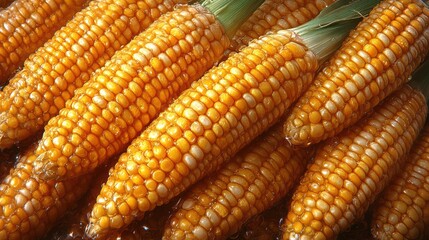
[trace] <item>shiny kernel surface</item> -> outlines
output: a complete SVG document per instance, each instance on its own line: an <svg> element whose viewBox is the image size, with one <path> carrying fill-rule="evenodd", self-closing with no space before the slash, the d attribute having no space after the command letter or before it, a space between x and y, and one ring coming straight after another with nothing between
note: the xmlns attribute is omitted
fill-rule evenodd
<svg viewBox="0 0 429 240"><path fill-rule="evenodd" d="M340 49L336 52L325 68L317 76L314 82L296 104L285 124L284 129L285 134L292 144L299 145L309 145L333 136L355 123L366 113L400 86L409 80L409 76L425 58L429 49L429 10L420 1L406 0L387 0L382 2L372 10L369 16L363 20L344 42Z"/></svg>
<svg viewBox="0 0 429 240"><path fill-rule="evenodd" d="M163 204L203 177L216 170L228 159L267 128L274 124L311 81L318 66L316 57L289 31L281 31L254 41L241 51L207 72L204 76L181 94L157 119L153 121L143 133L131 143L126 152L120 158L102 189L92 212L88 232L90 236L104 235L120 226L114 220L120 218L123 226L127 225L124 219L135 218L159 205ZM164 179L153 179L151 175L160 170L160 162L168 157L174 163L174 167L164 172ZM118 207L129 198L136 198L138 205L131 207L127 214L118 214ZM118 173L125 171L128 162L135 162L141 166L137 173L126 171L129 179L120 179ZM269 83L274 89L272 95L258 97L259 87L261 83ZM173 146L166 148L160 141L165 133L173 137ZM204 128L197 119L204 115L212 122ZM154 151L155 147L165 148L166 154L160 159ZM143 184L136 184L130 180L136 175L143 177ZM216 99L215 104L204 103L202 99ZM169 157L167 153L176 148L181 151L175 151L174 157ZM256 108L261 108L265 114L257 115ZM104 214L98 215L96 209L103 209ZM289 65L298 72L293 73L288 70ZM233 199L232 194L227 194L228 199ZM207 109L204 113L196 114L203 109ZM246 97L250 92L254 98ZM108 223L101 222L104 219L109 219ZM213 132L217 137L209 137ZM118 189L122 185L128 187ZM298 64L303 61L307 64ZM180 149L189 149L184 152ZM237 217L241 215L237 212Z"/></svg>
<svg viewBox="0 0 429 240"><path fill-rule="evenodd" d="M289 212L282 227L283 239L332 239L337 237L340 232L349 228L354 222L363 217L369 206L388 183L393 176L398 173L413 143L424 124L427 112L426 101L421 93L407 85L395 92L374 110L372 114L335 138L324 143L316 153L314 162L310 164L293 197ZM384 146L379 146L377 142L387 142ZM379 152L376 148L381 148Z"/></svg>
<svg viewBox="0 0 429 240"><path fill-rule="evenodd" d="M77 14L47 42L26 60L22 69L10 81L0 93L0 148L9 147L13 144L26 138L43 128L50 118L58 114L59 110L65 107L65 102L74 95L74 91L88 81L93 72L103 66L112 57L115 52L121 48L162 14L172 9L177 1L170 0L142 0L138 1L132 0L117 1L113 0L92 0L89 5ZM89 113L86 117L90 117Z"/></svg>
<svg viewBox="0 0 429 240"><path fill-rule="evenodd" d="M164 231L163 239L213 239L225 239L240 229L242 225L252 217L270 208L279 200L285 196L304 171L310 156L306 149L291 149L281 134L281 125L277 125L254 141L236 155L218 171L195 186L182 198L177 210L170 218ZM180 223L191 213L195 211L195 215L192 219L196 224L184 225ZM252 188L257 188L261 193L259 198L252 193ZM230 203L226 193L233 195L235 205ZM234 224L227 220L231 217L235 218Z"/></svg>
<svg viewBox="0 0 429 240"><path fill-rule="evenodd" d="M82 8L87 0L56 0L52 1L36 0L16 0L7 8L0 12L0 84L5 83L15 72L22 64L27 57L54 35L55 31L64 25L72 18L74 14Z"/></svg>
<svg viewBox="0 0 429 240"><path fill-rule="evenodd" d="M229 50L236 51L241 47L246 46L252 39L256 39L269 32L292 28L302 24L312 19L319 14L322 9L334 2L334 0L266 0L249 18L240 28L235 35L232 40L231 46Z"/></svg>
<svg viewBox="0 0 429 240"><path fill-rule="evenodd" d="M21 155L18 163L2 181L0 185L0 236L4 239L36 239L44 236L66 212L69 208L75 204L85 192L89 186L90 176L85 176L77 179L60 182L54 181L45 181L37 179L32 173L32 162L37 158L34 154L35 146L31 146L28 150Z"/></svg>
<svg viewBox="0 0 429 240"><path fill-rule="evenodd" d="M45 178L67 178L81 175L89 172L115 154L121 151L176 97L194 81L198 79L221 58L223 53L229 44L229 39L223 32L223 28L213 15L200 7L182 6L163 16L146 30L137 36L121 50L81 88L76 91L74 96L60 112L58 116L51 119L46 126L42 141L36 152L40 161L35 162L35 171L45 173ZM170 149L167 153L165 145L173 144L173 138L166 140L167 135L162 136L163 144L152 147L155 158L163 159L168 156L170 158L160 162L160 169L153 172L152 177L157 182L162 182L165 178L165 172L171 171L182 154L178 148ZM190 106L198 112L205 112L207 107L199 101L193 101ZM134 174L136 167L129 167L118 176L125 179L129 177L127 171ZM205 138L201 138L199 142L202 151L210 145ZM171 123L161 120L156 129L164 129ZM53 158L49 157L56 152L72 161L61 161L61 157ZM79 139L69 144L75 132L79 132ZM197 121L194 128L202 130L203 126ZM209 33L215 36L211 41L206 38ZM81 155L79 149L86 149ZM213 34L219 30L223 34ZM184 64L186 68L181 68L179 64ZM181 31L180 35L174 34Z"/></svg>
<svg viewBox="0 0 429 240"><path fill-rule="evenodd" d="M371 233L375 239L419 239L424 235L425 221L425 210L429 204L429 179L428 175L429 171L429 128L427 123L407 158L403 171L399 173L382 194L380 199L376 203L371 222ZM405 222L405 226L400 224Z"/></svg>

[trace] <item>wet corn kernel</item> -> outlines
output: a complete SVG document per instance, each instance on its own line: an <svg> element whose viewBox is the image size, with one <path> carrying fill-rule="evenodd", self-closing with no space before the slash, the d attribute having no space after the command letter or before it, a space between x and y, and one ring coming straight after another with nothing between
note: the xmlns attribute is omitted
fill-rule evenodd
<svg viewBox="0 0 429 240"><path fill-rule="evenodd" d="M282 230L284 231L283 239L333 239L342 231L350 227L352 223L363 216L370 205L391 179L400 169L405 158L424 123L427 111L425 100L421 93L408 86L404 86L395 92L380 105L375 108L373 113L333 139L326 141L316 153L314 162L310 165L292 199L291 207ZM382 147L376 144L379 142L389 142ZM319 226L315 229L313 221L317 221ZM353 180L357 174L359 181Z"/></svg>
<svg viewBox="0 0 429 240"><path fill-rule="evenodd" d="M195 186L182 198L177 210L170 218L164 231L164 239L208 239L224 239L233 234L250 218L273 206L278 200L284 197L304 171L307 161L310 157L308 150L303 149L291 150L281 133L281 125L277 125L254 141L240 152L218 171ZM234 225L228 222L228 218L238 212L241 217ZM181 225L182 220L187 217L191 213L195 213L190 218L191 224ZM224 192L230 193L234 199L234 204L229 204ZM249 189L258 188L262 195L256 197ZM218 212L221 205L222 207L221 213Z"/></svg>
<svg viewBox="0 0 429 240"><path fill-rule="evenodd" d="M25 59L45 42L53 36L56 30L65 25L67 21L71 19L75 13L79 11L88 0L74 0L70 1L60 0L51 1L35 0L16 0L6 9L0 12L0 84L5 83L23 63Z"/></svg>
<svg viewBox="0 0 429 240"><path fill-rule="evenodd" d="M300 99L292 110L290 116L285 123L284 131L286 136L292 144L301 145L309 145L333 136L355 123L366 113L400 86L409 80L409 76L424 59L429 49L429 10L420 1L406 0L401 1L385 0L372 10L369 16L362 21L346 40L327 65L316 78L314 82Z"/></svg>
<svg viewBox="0 0 429 240"><path fill-rule="evenodd" d="M36 152L39 156L35 166L35 171L41 173L45 179L72 177L85 174L97 167L110 157L124 149L167 105L194 81L198 79L221 58L223 53L229 44L229 38L224 34L215 34L219 29L223 32L223 28L213 15L200 7L184 5L163 16L146 30L137 36L121 50L116 53L103 69L99 71L81 88L76 91L74 97L68 101L65 108L60 111L59 115L51 119L46 126L42 141ZM173 170L173 162L178 162L182 155L179 148L172 148L167 152L164 143L153 147L154 158L161 159L167 157L172 160L161 163L161 170L153 172L154 179L161 183L164 178L164 170ZM165 71L178 61L187 59L187 68L174 72L174 78L161 84L159 82ZM194 121L197 113L205 112L206 108L204 104L195 100L191 105L196 111L184 111L185 116ZM70 159L76 158L72 161L60 162L60 158L54 158L48 157L54 152L59 152ZM72 144L66 144L76 130L81 133L79 141ZM153 59L162 59L163 65L160 69L150 65ZM180 41L193 41L193 48L183 48L179 45ZM104 114L95 114L87 119L81 116L90 113L93 107ZM157 129L165 129L169 122L163 120L157 124ZM219 49L213 47L202 49L202 44L205 40L212 46L214 42ZM183 33L180 37L171 38L171 31L179 31ZM169 142L173 145L176 129L172 129ZM205 138L200 138L199 143L203 146L209 146ZM194 122L192 126L202 131L204 126ZM127 171L122 171L119 176L124 179L128 178ZM79 154L75 150L84 147L86 154ZM217 37L210 40L205 36L210 34ZM166 139L157 134L154 138ZM164 53L173 52L170 57ZM132 114L127 114L129 110L133 110ZM149 77L148 72L154 73Z"/></svg>
<svg viewBox="0 0 429 240"><path fill-rule="evenodd" d="M59 218L64 215L66 211L78 201L88 188L90 177L86 176L76 179L62 182L38 180L32 173L32 162L37 158L34 154L35 146L33 145L25 152L21 154L18 164L13 168L8 176L4 179L0 185L0 236L4 239L35 239L43 237L56 223Z"/></svg>
<svg viewBox="0 0 429 240"><path fill-rule="evenodd" d="M131 0L116 1L112 0L92 0L88 6L79 12L44 45L28 58L24 63L23 69L17 73L0 93L0 148L9 147L13 144L28 137L44 127L50 118L58 114L59 110L65 106L65 102L73 96L75 90L89 80L92 73L104 65L111 56L126 44L136 35L146 28L163 13L172 10L177 0L158 0L154 1L144 0L139 1ZM112 92L106 90L106 94Z"/></svg>
<svg viewBox="0 0 429 240"><path fill-rule="evenodd" d="M266 0L252 15L240 28L233 38L229 50L236 51L241 47L246 46L252 39L256 39L269 32L292 28L302 24L316 17L322 9L334 2L334 0Z"/></svg>
<svg viewBox="0 0 429 240"><path fill-rule="evenodd" d="M121 156L107 182L103 187L94 208L102 207L107 210L110 206L116 208L130 197L135 197L140 203L138 208L131 208L128 214L124 215L112 214L106 214L111 221L108 227L101 226L101 217L92 214L88 231L90 236L102 236L113 230L113 222L114 216L120 216L124 219L130 217L134 218L155 207L163 204L206 175L216 170L219 166L266 129L275 123L278 119L311 81L318 66L316 56L308 50L291 31L281 31L252 42L240 52L231 56L228 60L213 68L184 92L155 120L148 127L128 148L127 152ZM160 170L159 164L163 159L159 159L154 156L153 147L162 145L159 136L170 133L176 133L177 137L173 139L174 147L185 149L177 144L186 141L186 148L190 150L181 156L171 171L165 171L165 178L159 183L151 178L153 172ZM259 84L264 82L272 84L273 94L279 98L271 108L267 109L264 116L247 117L253 114L255 106L273 97L255 98L255 104L248 102L244 96L259 88ZM119 180L115 174L125 168L129 161L137 162L148 170L144 178L145 185L136 185L131 182L133 174L129 173L129 180ZM203 115L214 112L211 128L194 128L187 118L197 119ZM261 79L253 84L247 84L247 78L232 77L236 68L253 76L261 74ZM200 111L202 95L217 100L216 104L206 109L205 113L194 116L195 112ZM205 132L219 133L219 137L209 146L200 146L201 141L206 141ZM136 196L136 190L141 187L146 187L147 191L144 195ZM129 186L125 191L115 191L115 186L123 184ZM266 44L273 46L278 51L270 52L264 50ZM285 68L289 65L294 66L298 73L290 73ZM153 182L162 188L157 187L152 190L147 189L147 184ZM247 62L251 66L257 66L252 69L252 73L246 71L248 64L237 64ZM151 202L150 195L158 195L157 202ZM266 68L262 66L271 66L278 63L279 68ZM305 61L307 65L299 65L299 61ZM297 91L288 91L292 88Z"/></svg>
<svg viewBox="0 0 429 240"><path fill-rule="evenodd" d="M425 224L424 219L424 213L429 201L429 178L427 177L429 170L429 160L428 156L429 142L429 127L426 125L412 149L403 169L387 187L375 205L371 225L371 231L374 238L379 239L419 239L423 236Z"/></svg>

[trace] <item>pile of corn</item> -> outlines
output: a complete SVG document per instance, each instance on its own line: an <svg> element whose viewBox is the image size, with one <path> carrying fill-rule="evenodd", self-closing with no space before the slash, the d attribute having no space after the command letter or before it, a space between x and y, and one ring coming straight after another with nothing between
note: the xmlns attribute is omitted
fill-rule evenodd
<svg viewBox="0 0 429 240"><path fill-rule="evenodd" d="M160 0L16 0L0 2L0 224L0 239L338 239L349 239L353 236L380 239L424 239L429 235L429 181L429 125L426 121L429 96L428 70L429 34L429 6L422 0Z"/></svg>

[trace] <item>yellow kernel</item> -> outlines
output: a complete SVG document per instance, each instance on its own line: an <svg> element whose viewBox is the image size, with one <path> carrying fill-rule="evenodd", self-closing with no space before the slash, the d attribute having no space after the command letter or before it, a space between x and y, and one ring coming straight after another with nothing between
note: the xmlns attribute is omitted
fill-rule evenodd
<svg viewBox="0 0 429 240"><path fill-rule="evenodd" d="M154 157L158 159L162 159L166 157L167 153L166 155L166 149L162 146L159 145L154 147L153 148L152 150L154 154Z"/></svg>
<svg viewBox="0 0 429 240"><path fill-rule="evenodd" d="M173 147L169 149L168 150L167 155L172 161L178 163L176 162L180 162L182 158L182 154L178 147ZM185 142L187 142L186 139Z"/></svg>
<svg viewBox="0 0 429 240"><path fill-rule="evenodd" d="M169 172L173 169L174 169L174 164L171 160L167 159L165 159L160 162L160 167L162 171Z"/></svg>
<svg viewBox="0 0 429 240"><path fill-rule="evenodd" d="M141 165L138 170L138 171L140 175L141 176L145 179L148 179L151 175L151 170L148 166L142 165Z"/></svg>
<svg viewBox="0 0 429 240"><path fill-rule="evenodd" d="M159 182L163 182L165 178L165 174L164 172L160 170L157 170L153 172L152 177L155 181ZM151 188L150 190L152 190Z"/></svg>

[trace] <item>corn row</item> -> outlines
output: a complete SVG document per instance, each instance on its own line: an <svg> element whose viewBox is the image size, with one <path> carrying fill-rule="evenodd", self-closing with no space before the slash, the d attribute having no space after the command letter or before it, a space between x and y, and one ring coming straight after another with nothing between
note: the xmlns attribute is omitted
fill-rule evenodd
<svg viewBox="0 0 429 240"><path fill-rule="evenodd" d="M364 19L318 76L308 90L298 101L284 127L285 134L292 144L305 145L315 143L335 135L347 127L358 121L362 116L401 85L408 81L410 75L426 56L429 49L429 9L423 6L423 2L416 0L386 0L381 3Z"/></svg>
<svg viewBox="0 0 429 240"><path fill-rule="evenodd" d="M334 139L327 141L317 152L314 161L309 167L293 197L290 210L285 223L282 228L284 232L283 239L330 239L334 238L358 219L362 217L368 208L392 177L399 169L424 123L427 111L426 103L422 93L408 86L404 86L389 97L384 103L377 107L371 115Z"/></svg>
<svg viewBox="0 0 429 240"><path fill-rule="evenodd" d="M219 168L221 164L227 160L244 146L270 126L278 119L311 81L318 66L318 60L291 31L282 31L276 34L269 35L255 41L238 53L233 55L217 67L213 68L181 95L128 147L127 152L121 155L107 182L103 187L91 214L88 232L90 236L94 237L125 226L137 217L152 209L157 205L162 205L200 179Z"/></svg>
<svg viewBox="0 0 429 240"><path fill-rule="evenodd" d="M260 37L269 32L292 28L302 24L312 19L319 14L320 11L336 0L266 0L239 29L233 38L229 50L236 51L241 47L245 46L252 40Z"/></svg>
<svg viewBox="0 0 429 240"><path fill-rule="evenodd" d="M166 226L163 239L224 239L238 231L243 224L253 216L271 207L279 200L284 197L293 186L297 180L304 172L307 160L311 157L307 150L303 149L294 150L288 145L281 132L281 125L277 125L240 152L217 172L196 185L181 199L177 212L173 214Z"/></svg>
<svg viewBox="0 0 429 240"><path fill-rule="evenodd" d="M40 48L25 61L23 69L14 76L0 94L0 148L9 147L16 142L24 139L41 129L48 121L52 117L58 114L59 110L65 106L65 101L73 96L74 90L82 86L90 77L95 70L103 66L108 59L118 50L149 25L162 14L172 9L177 0L92 0L86 8L81 11L49 40L44 46Z"/></svg>
<svg viewBox="0 0 429 240"><path fill-rule="evenodd" d="M199 78L222 57L230 42L224 31L222 26L210 12L200 6L183 5L171 12L165 14L145 31L136 37L118 53L81 88L75 92L75 97L68 101L65 108L61 110L59 115L50 120L46 127L41 143L36 152L40 156L35 166L35 171L41 173L44 179L72 177L84 174L92 170L113 155L123 150L167 105L193 82Z"/></svg>
<svg viewBox="0 0 429 240"><path fill-rule="evenodd" d="M17 0L6 9L0 12L0 84L5 83L23 63L26 58L50 38L54 35L55 31L65 24L77 12L78 12L88 0L55 0L51 1L39 0Z"/></svg>
<svg viewBox="0 0 429 240"><path fill-rule="evenodd" d="M67 210L71 206L82 196L89 186L89 177L85 176L78 179L66 181L67 182L44 181L36 179L32 174L32 169L31 162L35 160L36 156L34 155L35 145L20 158L20 162L3 181L0 186L0 239L37 239L43 237L56 222Z"/></svg>
<svg viewBox="0 0 429 240"><path fill-rule="evenodd" d="M412 149L403 171L399 173L389 185L383 193L377 203L374 211L371 226L371 231L374 238L379 239L418 239L422 236L424 227L423 215L425 207L429 202L429 124L427 124Z"/></svg>

